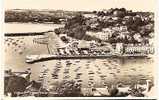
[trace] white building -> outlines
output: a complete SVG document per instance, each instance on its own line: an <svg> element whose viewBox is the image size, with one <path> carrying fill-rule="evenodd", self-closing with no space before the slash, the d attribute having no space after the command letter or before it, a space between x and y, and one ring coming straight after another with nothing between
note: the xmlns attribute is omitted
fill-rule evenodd
<svg viewBox="0 0 159 100"><path fill-rule="evenodd" d="M154 47L151 45L136 45L130 46L131 45L125 47L125 53L130 54L138 53L143 54L153 54L154 52Z"/></svg>
<svg viewBox="0 0 159 100"><path fill-rule="evenodd" d="M115 53L120 54L124 53L123 52L123 43L117 43L116 46Z"/></svg>
<svg viewBox="0 0 159 100"><path fill-rule="evenodd" d="M120 31L125 32L128 30L127 27L128 26L120 26Z"/></svg>
<svg viewBox="0 0 159 100"><path fill-rule="evenodd" d="M96 18L99 17L95 14L83 14L84 17L89 18Z"/></svg>
<svg viewBox="0 0 159 100"><path fill-rule="evenodd" d="M108 28L105 28L105 30L104 28L102 32L86 32L86 34L87 34L94 37L98 38L104 41L106 41L112 36L113 32L113 31Z"/></svg>
<svg viewBox="0 0 159 100"><path fill-rule="evenodd" d="M138 33L133 36L136 41L141 42L142 42L143 39L142 38L140 34L141 33Z"/></svg>

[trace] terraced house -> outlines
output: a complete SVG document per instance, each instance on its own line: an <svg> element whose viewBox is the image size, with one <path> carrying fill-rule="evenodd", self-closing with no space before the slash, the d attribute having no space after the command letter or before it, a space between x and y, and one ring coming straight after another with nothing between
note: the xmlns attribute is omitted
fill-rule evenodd
<svg viewBox="0 0 159 100"><path fill-rule="evenodd" d="M151 45L142 45L136 44L138 45L132 44L130 45L129 43L125 48L125 54L138 54L136 53L141 54L153 54L154 52L154 47Z"/></svg>

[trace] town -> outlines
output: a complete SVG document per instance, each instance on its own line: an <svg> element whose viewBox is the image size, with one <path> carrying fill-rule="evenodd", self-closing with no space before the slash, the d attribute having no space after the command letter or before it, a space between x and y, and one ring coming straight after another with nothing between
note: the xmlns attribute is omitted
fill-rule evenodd
<svg viewBox="0 0 159 100"><path fill-rule="evenodd" d="M153 14L149 13L127 11L127 10L123 8L119 9L118 8L114 9L111 9L104 11L95 12L87 14L82 14L80 13L70 18L68 18L63 27L58 28L54 29L54 31L58 37L59 38L60 38L63 43L62 45L58 43L58 47L52 48L51 43L50 43L48 48L50 52L49 52L52 56L52 58L76 58L100 56L121 56L125 57L130 56L144 56L153 55L154 53L153 39L154 35L154 31L153 26L154 28ZM43 54L42 58L41 56L37 57L34 59L35 56L30 56L26 58L29 59L25 62L32 62L37 59L38 60L46 58L50 57L50 55L46 55L46 57ZM48 33L46 33L46 37L42 38L37 38L35 42L45 44L48 38L46 38Z"/></svg>

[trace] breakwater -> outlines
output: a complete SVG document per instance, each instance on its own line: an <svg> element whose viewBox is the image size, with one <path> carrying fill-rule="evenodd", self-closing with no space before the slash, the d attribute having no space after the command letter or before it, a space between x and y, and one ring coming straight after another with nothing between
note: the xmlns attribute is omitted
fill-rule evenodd
<svg viewBox="0 0 159 100"><path fill-rule="evenodd" d="M43 35L46 33L50 32L54 32L52 31L46 31L42 32L32 32L18 33L6 33L3 35L8 37L11 36L11 37L14 36L30 36Z"/></svg>

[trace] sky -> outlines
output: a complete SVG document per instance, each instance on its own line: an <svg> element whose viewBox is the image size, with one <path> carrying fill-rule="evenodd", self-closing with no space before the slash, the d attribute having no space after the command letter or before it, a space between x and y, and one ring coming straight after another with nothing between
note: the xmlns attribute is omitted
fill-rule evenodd
<svg viewBox="0 0 159 100"><path fill-rule="evenodd" d="M4 5L5 9L47 9L64 10L97 10L113 8L121 8L123 7L130 10L137 11L154 11L155 3L156 3L155 0L4 0Z"/></svg>

